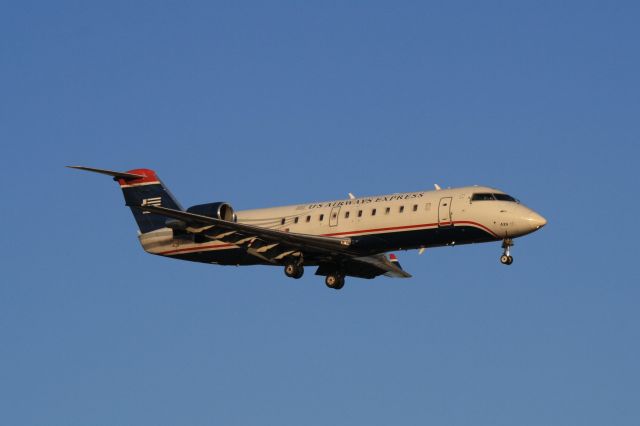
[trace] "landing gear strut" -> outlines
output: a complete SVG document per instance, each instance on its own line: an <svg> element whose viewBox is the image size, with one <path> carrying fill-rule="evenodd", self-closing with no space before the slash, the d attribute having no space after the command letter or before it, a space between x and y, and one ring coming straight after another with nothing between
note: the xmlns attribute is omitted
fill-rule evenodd
<svg viewBox="0 0 640 426"><path fill-rule="evenodd" d="M304 273L304 268L302 262L297 261L299 262L290 262L285 265L284 270L286 276L291 278L298 279L302 277Z"/></svg>
<svg viewBox="0 0 640 426"><path fill-rule="evenodd" d="M344 286L345 280L344 275L341 274L336 272L337 273L333 273L326 276L325 283L327 287L332 288L336 290L342 289Z"/></svg>
<svg viewBox="0 0 640 426"><path fill-rule="evenodd" d="M501 264L510 265L513 263L513 258L510 253L510 247L514 246L512 239L508 238L504 238L502 246L503 250L503 253L500 259Z"/></svg>

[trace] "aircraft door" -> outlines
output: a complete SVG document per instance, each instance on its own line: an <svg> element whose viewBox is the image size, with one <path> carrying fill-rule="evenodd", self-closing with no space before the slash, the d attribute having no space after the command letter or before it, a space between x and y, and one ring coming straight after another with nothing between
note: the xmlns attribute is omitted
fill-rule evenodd
<svg viewBox="0 0 640 426"><path fill-rule="evenodd" d="M338 225L339 213L341 207L337 206L332 208L330 213L329 224L332 228Z"/></svg>
<svg viewBox="0 0 640 426"><path fill-rule="evenodd" d="M439 205L438 224L440 227L447 226L452 226L451 209L452 197L444 197L440 199Z"/></svg>

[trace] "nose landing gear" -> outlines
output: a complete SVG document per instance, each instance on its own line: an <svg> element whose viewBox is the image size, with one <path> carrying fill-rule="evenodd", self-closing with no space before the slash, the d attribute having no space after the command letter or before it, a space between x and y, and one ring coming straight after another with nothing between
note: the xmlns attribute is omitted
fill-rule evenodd
<svg viewBox="0 0 640 426"><path fill-rule="evenodd" d="M500 262L503 264L507 265L511 265L513 262L513 258L510 253L510 247L514 246L512 239L510 238L504 238L502 246L503 250L503 254L500 258Z"/></svg>

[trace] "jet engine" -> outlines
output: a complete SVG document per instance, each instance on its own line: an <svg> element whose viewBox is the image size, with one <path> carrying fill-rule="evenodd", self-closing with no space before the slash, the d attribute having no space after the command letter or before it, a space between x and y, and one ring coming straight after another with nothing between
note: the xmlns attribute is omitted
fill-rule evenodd
<svg viewBox="0 0 640 426"><path fill-rule="evenodd" d="M223 202L213 202L215 203L210 203L192 206L187 209L187 212L200 215L214 218L232 222L236 222L237 218L233 208L229 203Z"/></svg>

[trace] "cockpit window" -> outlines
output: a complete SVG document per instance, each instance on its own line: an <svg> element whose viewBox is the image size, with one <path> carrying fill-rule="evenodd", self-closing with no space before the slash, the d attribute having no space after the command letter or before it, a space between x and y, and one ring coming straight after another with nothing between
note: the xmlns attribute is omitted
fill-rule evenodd
<svg viewBox="0 0 640 426"><path fill-rule="evenodd" d="M518 201L514 198L506 194L501 194L497 193L493 195L495 196L497 200L502 201L516 202Z"/></svg>
<svg viewBox="0 0 640 426"><path fill-rule="evenodd" d="M473 194L471 201L480 201L493 200L495 199L493 195L494 194L488 193L475 193L477 194Z"/></svg>
<svg viewBox="0 0 640 426"><path fill-rule="evenodd" d="M498 193L477 193L472 195L471 201L492 201L497 200L499 201L518 202L516 199L506 194Z"/></svg>

